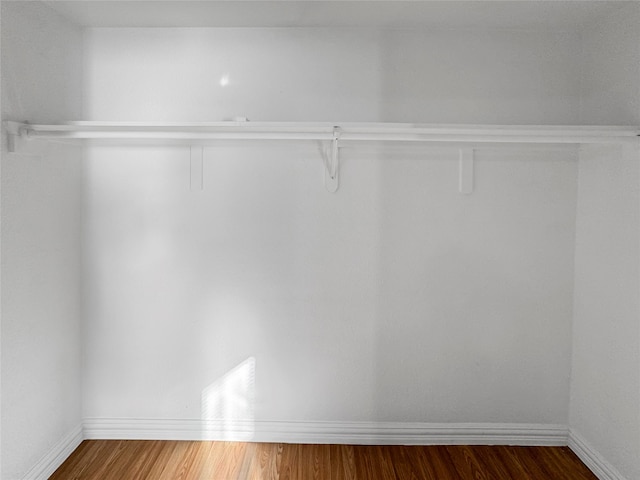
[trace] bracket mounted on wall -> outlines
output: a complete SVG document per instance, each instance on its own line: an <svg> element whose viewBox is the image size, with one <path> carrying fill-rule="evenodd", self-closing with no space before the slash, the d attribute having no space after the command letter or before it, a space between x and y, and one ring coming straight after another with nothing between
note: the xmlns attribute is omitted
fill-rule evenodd
<svg viewBox="0 0 640 480"><path fill-rule="evenodd" d="M20 149L22 141L23 140L30 138L29 124L25 122L24 123L11 121L5 121L4 126L7 137L7 151L10 153L16 153Z"/></svg>
<svg viewBox="0 0 640 480"><path fill-rule="evenodd" d="M339 169L340 165L339 148L339 142L341 134L341 128L337 126L333 126L333 136L331 146L331 158L325 169L324 182L326 189L331 193L335 193L339 186Z"/></svg>

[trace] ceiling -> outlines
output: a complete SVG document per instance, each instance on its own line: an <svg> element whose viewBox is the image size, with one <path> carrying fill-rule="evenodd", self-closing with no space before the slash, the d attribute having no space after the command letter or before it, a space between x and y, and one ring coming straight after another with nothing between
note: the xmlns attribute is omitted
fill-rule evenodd
<svg viewBox="0 0 640 480"><path fill-rule="evenodd" d="M75 23L87 27L334 27L449 28L563 29L574 30L595 21L630 2L598 0L547 0L543 1L523 0L502 1L480 0L461 1L455 0L415 0L411 1L397 0L214 0L210 1L194 0L44 0L54 9Z"/></svg>

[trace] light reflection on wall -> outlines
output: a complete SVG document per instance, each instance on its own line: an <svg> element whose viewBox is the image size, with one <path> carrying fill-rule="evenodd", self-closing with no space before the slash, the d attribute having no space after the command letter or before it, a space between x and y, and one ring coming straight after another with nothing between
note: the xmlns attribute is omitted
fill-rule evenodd
<svg viewBox="0 0 640 480"><path fill-rule="evenodd" d="M254 435L254 418L255 402L254 398L255 382L255 358L251 356L202 390L201 413L203 427L202 436L203 440L228 440L247 441L252 439Z"/></svg>

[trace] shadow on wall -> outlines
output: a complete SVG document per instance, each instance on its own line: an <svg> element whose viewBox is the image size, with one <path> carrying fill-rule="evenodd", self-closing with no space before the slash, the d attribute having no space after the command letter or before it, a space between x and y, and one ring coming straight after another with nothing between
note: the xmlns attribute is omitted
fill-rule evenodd
<svg viewBox="0 0 640 480"><path fill-rule="evenodd" d="M255 401L254 395L255 389L255 358L251 356L202 390L201 402L202 440L222 440L249 441L253 439L255 428L254 423Z"/></svg>

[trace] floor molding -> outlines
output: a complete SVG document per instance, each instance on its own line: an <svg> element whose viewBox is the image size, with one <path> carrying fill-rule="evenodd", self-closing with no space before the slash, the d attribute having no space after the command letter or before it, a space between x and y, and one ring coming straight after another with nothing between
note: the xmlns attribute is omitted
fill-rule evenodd
<svg viewBox="0 0 640 480"><path fill-rule="evenodd" d="M568 446L597 477L600 480L627 480L618 470L605 460L603 456L587 443L587 441L575 431L571 429L568 436Z"/></svg>
<svg viewBox="0 0 640 480"><path fill-rule="evenodd" d="M371 444L437 445L453 445L457 444L482 445L558 446L567 446L568 434L567 426L543 424L499 424L495 423L465 424L402 423L392 422L321 422L225 421L176 420L129 418L86 418L84 424L85 439L143 439L166 440L229 440L263 442L302 443Z"/></svg>
<svg viewBox="0 0 640 480"><path fill-rule="evenodd" d="M46 480L80 444L84 439L119 439L180 440L217 440L296 443L376 444L385 445L397 444L412 445L507 445L530 446L568 446L600 480L628 480L579 434L563 425L544 424L464 423L455 424L384 422L348 422L204 421L193 419L87 418L49 450L35 466L24 476L22 480Z"/></svg>
<svg viewBox="0 0 640 480"><path fill-rule="evenodd" d="M83 429L81 425L78 425L49 450L41 459L38 463L31 468L23 478L23 480L47 480L55 471L69 456L80 444L83 440Z"/></svg>

